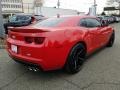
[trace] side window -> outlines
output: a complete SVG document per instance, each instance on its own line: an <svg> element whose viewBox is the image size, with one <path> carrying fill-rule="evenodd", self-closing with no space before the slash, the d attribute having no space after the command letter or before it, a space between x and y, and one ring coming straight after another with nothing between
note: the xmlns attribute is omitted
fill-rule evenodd
<svg viewBox="0 0 120 90"><path fill-rule="evenodd" d="M86 21L84 20L86 19L81 19L79 25L79 26L86 27L87 25Z"/></svg>
<svg viewBox="0 0 120 90"><path fill-rule="evenodd" d="M101 23L97 20L93 18L90 18L86 19L87 26L88 28L92 28L96 27L101 26Z"/></svg>

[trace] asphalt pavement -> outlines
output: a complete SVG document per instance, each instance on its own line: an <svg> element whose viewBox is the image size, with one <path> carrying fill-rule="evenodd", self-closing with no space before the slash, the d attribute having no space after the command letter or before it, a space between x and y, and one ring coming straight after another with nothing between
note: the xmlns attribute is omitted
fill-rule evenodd
<svg viewBox="0 0 120 90"><path fill-rule="evenodd" d="M111 48L104 48L101 50L97 52L87 59L87 60L84 65L82 70L78 73L73 75L68 74L60 70L47 72L34 72L30 71L23 66L15 62L10 58L5 50L6 49L0 49L0 90L120 90L120 23L119 23L111 25L115 28L116 34L116 38L114 46Z"/></svg>

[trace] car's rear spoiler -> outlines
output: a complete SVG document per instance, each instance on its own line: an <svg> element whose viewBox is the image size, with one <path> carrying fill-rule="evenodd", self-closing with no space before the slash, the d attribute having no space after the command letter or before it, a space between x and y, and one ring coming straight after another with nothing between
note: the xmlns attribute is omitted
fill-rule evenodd
<svg viewBox="0 0 120 90"><path fill-rule="evenodd" d="M41 28L42 29L38 28L35 28L31 27L27 28L29 27L9 27L8 30L15 32L28 33L38 33L45 32L49 32L49 30Z"/></svg>

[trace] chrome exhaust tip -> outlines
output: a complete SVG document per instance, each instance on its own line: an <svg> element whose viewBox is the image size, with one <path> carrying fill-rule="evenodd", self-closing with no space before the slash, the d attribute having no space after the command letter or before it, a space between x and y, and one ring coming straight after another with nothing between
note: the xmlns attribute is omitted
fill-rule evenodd
<svg viewBox="0 0 120 90"><path fill-rule="evenodd" d="M33 71L32 67L28 67L28 70Z"/></svg>
<svg viewBox="0 0 120 90"><path fill-rule="evenodd" d="M35 67L28 67L28 70L36 72L40 70L39 69Z"/></svg>
<svg viewBox="0 0 120 90"><path fill-rule="evenodd" d="M36 68L34 68L33 71L36 72L39 70Z"/></svg>

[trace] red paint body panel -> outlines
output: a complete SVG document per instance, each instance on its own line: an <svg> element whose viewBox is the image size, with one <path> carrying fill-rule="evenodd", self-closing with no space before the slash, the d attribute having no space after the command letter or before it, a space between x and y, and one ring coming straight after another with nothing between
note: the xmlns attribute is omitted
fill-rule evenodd
<svg viewBox="0 0 120 90"><path fill-rule="evenodd" d="M39 65L42 69L46 71L49 70L53 70L62 68L65 64L68 56L72 48L75 45L79 42L84 42L86 45L88 55L97 49L105 45L108 41L113 31L114 30L110 27L102 27L92 28L92 30L89 29L84 27L77 26L77 25L81 18L86 18L86 16L82 17L80 16L76 16L74 17L70 17L70 19L60 24L56 27L51 28L49 27L35 27L31 26L16 28L11 28L10 32L9 30L9 35L7 39L7 50L11 57L14 57L24 61ZM25 37L33 37L31 38L40 37L45 37L45 39L43 43L41 44L35 44L34 42L30 43L31 44L25 42ZM18 52L17 54L11 51L11 45L15 45L18 46Z"/></svg>

